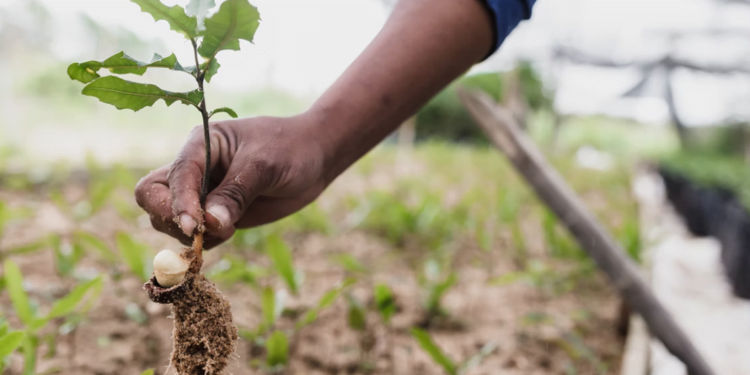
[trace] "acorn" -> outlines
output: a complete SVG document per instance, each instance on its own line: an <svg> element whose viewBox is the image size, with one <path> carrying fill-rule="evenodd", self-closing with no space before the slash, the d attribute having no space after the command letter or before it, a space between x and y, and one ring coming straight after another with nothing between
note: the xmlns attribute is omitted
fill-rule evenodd
<svg viewBox="0 0 750 375"><path fill-rule="evenodd" d="M153 264L154 274L159 285L165 288L169 288L182 282L189 267L189 262L178 254L177 252L167 249L166 249L159 252L154 259Z"/></svg>

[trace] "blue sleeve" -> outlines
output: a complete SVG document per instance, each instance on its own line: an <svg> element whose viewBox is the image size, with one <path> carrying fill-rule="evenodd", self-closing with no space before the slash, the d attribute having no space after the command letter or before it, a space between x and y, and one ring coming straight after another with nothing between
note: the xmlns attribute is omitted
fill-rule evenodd
<svg viewBox="0 0 750 375"><path fill-rule="evenodd" d="M530 18L532 8L536 0L483 0L491 13L495 26L495 44L492 53L496 51L511 32L521 21Z"/></svg>

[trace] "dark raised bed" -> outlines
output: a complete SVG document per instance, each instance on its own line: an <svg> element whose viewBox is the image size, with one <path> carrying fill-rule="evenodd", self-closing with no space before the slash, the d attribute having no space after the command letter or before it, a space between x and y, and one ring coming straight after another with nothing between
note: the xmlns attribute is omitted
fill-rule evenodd
<svg viewBox="0 0 750 375"><path fill-rule="evenodd" d="M736 295L745 299L750 299L750 214L742 205L737 197L729 190L719 187L708 187L700 186L681 174L662 166L658 170L664 181L668 198L675 209L684 219L688 228L694 235L703 237L708 236L717 238L721 244L722 251L721 256L725 271Z"/></svg>

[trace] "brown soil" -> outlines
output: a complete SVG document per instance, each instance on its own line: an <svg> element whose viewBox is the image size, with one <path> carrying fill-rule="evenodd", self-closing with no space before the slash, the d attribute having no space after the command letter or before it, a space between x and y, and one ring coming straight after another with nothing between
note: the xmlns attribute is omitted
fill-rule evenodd
<svg viewBox="0 0 750 375"><path fill-rule="evenodd" d="M466 374L616 374L624 341L618 330L621 306L616 293L598 273L578 283L571 291L556 293L521 282L502 286L488 281L517 269L517 262L507 248L511 247L511 234L498 232L494 250L481 251L473 241L456 239L454 267L459 281L443 300L450 318L428 327L435 341L455 360L467 360L489 342L497 346L480 364ZM409 247L395 248L375 235L359 230L347 230L332 235L296 233L284 236L294 253L294 265L305 274L299 296L289 296L279 327L292 327L295 316L315 305L321 296L348 276L341 266L329 260L333 254L350 253L373 271L370 280L357 284L352 293L362 301L371 301L371 284L384 281L394 289L398 308L390 327L385 327L373 312L368 317L368 331L359 334L347 327L347 305L341 297L312 324L302 329L290 342L291 362L287 374L442 374L441 370L418 346L408 330L423 321L423 292L414 271L415 263L426 251ZM168 306L152 303L141 287L143 281L128 273L125 266L119 267L122 278L90 254L77 265L78 274L102 273L106 284L100 299L78 327L70 332L59 331L64 321L56 321L41 333L58 336L54 347L48 342L40 347L37 374L99 375L108 374L136 375L152 367L158 373L176 373L169 365L173 324ZM149 228L147 218L128 222L109 207L82 223L75 224L50 202L45 192L0 192L0 199L16 207L33 207L35 218L7 226L0 249L29 242L49 233L69 234L76 226L96 234L113 246L114 233L124 231L153 246L154 254L161 248L176 248L175 242ZM46 250L12 257L22 268L31 297L39 302L41 312L73 286L75 281L57 276L53 251ZM245 284L217 285L233 307L234 322L241 330L254 328L262 321L259 295ZM264 373L255 367L263 352L258 347L240 338L235 356L231 357L226 373L235 375ZM546 259L538 221L528 221L521 226L531 256L560 273L570 266L565 261ZM225 245L205 254L205 271L230 254L266 267L270 262L259 252ZM18 326L6 293L0 293L0 314L9 318L12 326ZM7 375L21 374L22 356L14 354ZM64 191L67 197L81 196L81 187L70 186ZM280 280L274 287L284 287Z"/></svg>

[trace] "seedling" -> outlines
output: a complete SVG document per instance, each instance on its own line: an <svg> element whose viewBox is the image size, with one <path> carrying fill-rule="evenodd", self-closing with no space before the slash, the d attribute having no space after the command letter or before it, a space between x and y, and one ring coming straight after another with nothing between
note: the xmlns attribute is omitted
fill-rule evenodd
<svg viewBox="0 0 750 375"><path fill-rule="evenodd" d="M92 61L71 64L67 71L70 78L86 84L82 93L96 98L119 109L130 109L136 111L162 100L169 106L176 102L193 107L199 111L202 117L205 152L205 165L199 200L200 207L205 209L211 162L211 153L209 133L209 119L215 114L222 112L237 118L235 111L227 107L208 110L204 90L204 82L209 82L221 67L216 58L221 50L240 50L240 40L251 42L259 25L259 12L246 0L226 0L214 14L208 16L208 11L215 6L214 0L191 0L186 9L177 5L169 7L156 0L131 0L157 21L166 21L171 29L183 35L192 45L195 66L187 66L180 63L174 54L164 57L155 54L150 62L142 62L120 52L102 61ZM237 330L233 323L229 303L216 288L202 273L203 229L200 225L191 249L185 248L180 257L190 265L183 281L169 288L159 284L158 275L167 269L160 269L161 263L156 264L157 277L153 277L144 286L152 302L172 304L175 325L171 363L180 374L219 374L228 366L228 357L236 350ZM151 84L131 82L115 76L121 74L143 75L148 69L165 69L190 75L196 80L197 89L186 92L172 92ZM99 72L106 68L112 75L101 77ZM289 283L289 274L283 274ZM141 266L135 262L131 266Z"/></svg>
<svg viewBox="0 0 750 375"><path fill-rule="evenodd" d="M457 363L446 354L433 340L428 332L418 328L413 328L411 331L412 336L416 339L421 348L430 356L433 361L441 367L447 375L461 375L480 364L488 356L496 350L496 344L489 342L483 346L477 354L462 362Z"/></svg>
<svg viewBox="0 0 750 375"><path fill-rule="evenodd" d="M23 326L23 330L6 334L8 327L0 327L0 371L2 367L2 358L17 348L20 340L20 345L24 355L24 375L31 375L35 373L37 350L40 343L39 332L52 320L64 317L69 318L74 316L78 312L84 312L91 308L93 304L103 289L103 282L101 278L97 278L81 283L74 288L65 296L55 301L48 313L42 315L36 310L24 288L23 276L18 266L12 260L6 260L4 264L4 281L14 310Z"/></svg>

